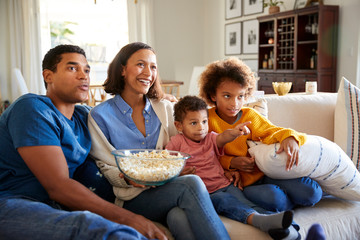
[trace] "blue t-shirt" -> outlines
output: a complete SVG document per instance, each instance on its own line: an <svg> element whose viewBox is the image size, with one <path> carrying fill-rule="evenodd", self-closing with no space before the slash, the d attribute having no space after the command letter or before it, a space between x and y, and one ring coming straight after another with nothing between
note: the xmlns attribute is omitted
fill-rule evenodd
<svg viewBox="0 0 360 240"><path fill-rule="evenodd" d="M74 113L71 120L67 118L56 108L48 97L31 94L26 94L21 97L10 106L0 117L0 196L13 196L18 195L31 197L41 201L48 200L49 196L45 190L27 166L19 154L17 148L25 146L35 146L46 145L61 146L69 168L70 177L72 177L76 168L84 162L91 148L91 140L87 125L87 119L89 108L81 105L76 105Z"/></svg>
<svg viewBox="0 0 360 240"><path fill-rule="evenodd" d="M146 137L141 133L136 126L132 118L132 109L123 99L120 95L116 95L115 97L108 100L93 108L90 113L93 118L109 142L111 144L117 149L155 149L157 141L159 136L161 124L160 121L152 107L150 101L146 97L146 102L143 114L145 121L145 127Z"/></svg>

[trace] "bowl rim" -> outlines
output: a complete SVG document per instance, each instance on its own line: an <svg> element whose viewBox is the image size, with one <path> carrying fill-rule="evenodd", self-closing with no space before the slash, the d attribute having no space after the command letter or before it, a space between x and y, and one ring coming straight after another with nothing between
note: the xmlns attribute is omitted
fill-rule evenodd
<svg viewBox="0 0 360 240"><path fill-rule="evenodd" d="M118 149L116 150L111 151L111 152L112 155L120 157L130 157L135 159L139 159L158 160L183 160L185 159L186 160L190 158L191 156L190 154L179 151L163 149ZM132 152L145 152L145 151L149 152L149 153L154 151L158 152L167 151L171 154L171 153L175 153L177 154L179 153L183 156L181 157L175 158L177 157L167 158L152 158L140 157L129 155L131 153L132 155ZM127 153L121 154L120 152L129 152Z"/></svg>

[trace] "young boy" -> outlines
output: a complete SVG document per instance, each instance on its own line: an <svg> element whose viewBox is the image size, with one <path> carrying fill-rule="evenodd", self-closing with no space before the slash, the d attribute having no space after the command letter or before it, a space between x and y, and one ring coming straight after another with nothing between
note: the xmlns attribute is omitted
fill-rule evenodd
<svg viewBox="0 0 360 240"><path fill-rule="evenodd" d="M192 157L187 160L186 167L191 167L195 168L195 174L199 176L204 182L216 210L220 214L232 219L249 224L269 233L275 239L298 239L300 235L291 224L293 217L293 211L287 211L274 214L270 214L246 199L240 189L236 187L237 182L233 185L231 180L225 177L223 169L218 159L223 153L223 148L225 144L250 133L247 127L252 122L245 122L228 129L220 134L213 132L208 133L208 113L207 104L200 98L193 96L186 96L174 105L174 114L175 126L180 133L173 137L167 145L166 149L179 151L189 153ZM259 214L259 212L266 213L268 214ZM284 236L279 236L285 232Z"/></svg>

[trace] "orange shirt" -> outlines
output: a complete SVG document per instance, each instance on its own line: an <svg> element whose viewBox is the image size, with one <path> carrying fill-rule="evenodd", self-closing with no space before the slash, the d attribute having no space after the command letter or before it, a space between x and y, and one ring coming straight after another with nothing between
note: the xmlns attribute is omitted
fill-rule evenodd
<svg viewBox="0 0 360 240"><path fill-rule="evenodd" d="M304 144L306 140L306 134L299 133L292 129L274 126L271 122L261 115L254 109L245 107L242 108L242 116L235 124L229 124L220 118L217 114L214 108L209 109L209 131L220 133L227 129L232 128L240 123L251 121L251 124L247 125L251 132L249 135L239 137L233 141L225 145L224 150L225 154L220 158L220 162L224 169L230 169L230 163L233 157L240 156L247 156L248 151L247 140L261 141L266 144L270 144L280 142L289 137L292 136L297 140L300 146ZM263 177L264 174L256 167L254 171L250 173L240 171L243 186L247 186L252 184Z"/></svg>

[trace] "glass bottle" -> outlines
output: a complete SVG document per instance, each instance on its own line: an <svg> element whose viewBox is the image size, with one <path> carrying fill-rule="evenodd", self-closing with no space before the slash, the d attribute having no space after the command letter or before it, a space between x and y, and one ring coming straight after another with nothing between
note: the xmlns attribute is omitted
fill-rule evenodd
<svg viewBox="0 0 360 240"><path fill-rule="evenodd" d="M310 69L316 69L316 64L317 60L316 51L315 49L312 49L312 52L310 60Z"/></svg>
<svg viewBox="0 0 360 240"><path fill-rule="evenodd" d="M262 68L265 69L269 68L268 67L268 55L266 54L265 53L264 58L262 64Z"/></svg>
<svg viewBox="0 0 360 240"><path fill-rule="evenodd" d="M268 61L268 69L273 69L273 51L270 51L270 55Z"/></svg>

